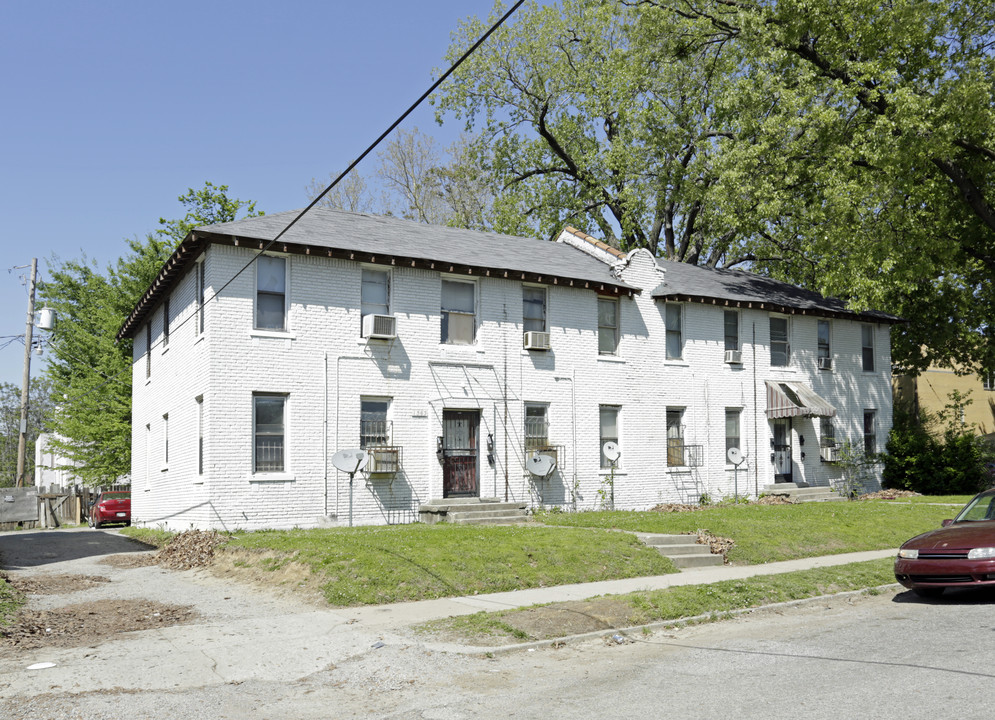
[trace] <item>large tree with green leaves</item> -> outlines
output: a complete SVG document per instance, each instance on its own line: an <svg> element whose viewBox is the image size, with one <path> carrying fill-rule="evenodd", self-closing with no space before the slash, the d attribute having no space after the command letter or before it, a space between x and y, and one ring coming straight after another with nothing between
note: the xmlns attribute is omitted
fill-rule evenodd
<svg viewBox="0 0 995 720"><path fill-rule="evenodd" d="M854 309L876 307L907 317L911 323L896 334L895 359L918 368L933 360L995 365L986 333L995 318L995 213L992 209L993 120L993 6L981 0L842 0L832 3L797 0L566 0L556 7L533 4L472 57L437 99L440 116L455 115L483 133L487 150L479 165L491 169L500 188L496 203L497 229L553 236L568 222L624 248L644 247L675 260L717 266L747 263L752 269L848 299ZM449 55L456 56L485 24L472 19L461 26Z"/></svg>
<svg viewBox="0 0 995 720"><path fill-rule="evenodd" d="M178 199L188 210L184 217L177 220L159 219L160 229L141 240L127 240L127 251L113 264L102 269L85 257L67 261L49 260L49 278L41 287L41 296L58 314L58 325L51 338L51 354L46 372L56 404L50 427L58 436L55 445L71 463L70 469L87 484L110 482L130 472L131 454L131 387L132 341L116 341L117 332L135 304L155 278L163 264L193 226L236 220L241 212L258 216L254 203L228 197L228 186L206 183L202 190L191 189Z"/></svg>

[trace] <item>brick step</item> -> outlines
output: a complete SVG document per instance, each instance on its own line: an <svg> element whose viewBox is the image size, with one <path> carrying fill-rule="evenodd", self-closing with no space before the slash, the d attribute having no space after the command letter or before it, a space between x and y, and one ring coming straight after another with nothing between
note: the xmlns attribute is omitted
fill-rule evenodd
<svg viewBox="0 0 995 720"><path fill-rule="evenodd" d="M675 566L682 570L716 566L720 566L725 563L721 555L709 553L705 555L675 556L670 558L673 562Z"/></svg>

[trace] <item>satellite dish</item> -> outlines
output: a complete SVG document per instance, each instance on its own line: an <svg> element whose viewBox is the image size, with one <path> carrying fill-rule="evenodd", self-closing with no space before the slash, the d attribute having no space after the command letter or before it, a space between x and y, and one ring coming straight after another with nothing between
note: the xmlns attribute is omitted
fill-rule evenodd
<svg viewBox="0 0 995 720"><path fill-rule="evenodd" d="M742 463L744 459L742 451L737 447L732 447L727 450L727 457L729 462L737 466Z"/></svg>
<svg viewBox="0 0 995 720"><path fill-rule="evenodd" d="M527 460L526 465L529 472L534 475L543 478L547 477L552 473L556 466L556 461L552 456L540 454L537 452Z"/></svg>
<svg viewBox="0 0 995 720"><path fill-rule="evenodd" d="M609 441L604 444L602 449L603 453L608 460L614 462L620 457L620 450L618 444L612 441Z"/></svg>
<svg viewBox="0 0 995 720"><path fill-rule="evenodd" d="M367 452L361 449L347 449L336 452L331 458L332 465L337 469L351 475L366 467L369 460L369 456Z"/></svg>

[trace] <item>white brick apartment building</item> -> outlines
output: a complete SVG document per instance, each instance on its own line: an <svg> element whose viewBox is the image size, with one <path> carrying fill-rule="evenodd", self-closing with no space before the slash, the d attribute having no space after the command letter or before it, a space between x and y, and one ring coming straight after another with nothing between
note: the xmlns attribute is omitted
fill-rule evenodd
<svg viewBox="0 0 995 720"><path fill-rule="evenodd" d="M644 250L624 255L570 228L555 243L425 225L359 214L314 210L255 262L251 262L294 216L289 212L196 229L185 239L123 326L121 336L134 338L133 415L133 521L172 528L260 529L336 523L377 524L416 521L419 505L432 499L464 495L515 499L537 506L590 509L605 502L613 469L600 451L605 441L616 441L622 452L614 469L614 506L626 510L735 494L755 496L775 480L826 486L840 474L832 453L844 438L870 450L881 450L891 423L889 328L897 319L882 313L857 313L808 291L742 272L713 270L657 260ZM337 450L363 446L376 461L351 482L329 462ZM555 456L557 465L549 477L536 477L525 467L536 452ZM727 448L736 446L746 457L738 469L728 461Z"/></svg>

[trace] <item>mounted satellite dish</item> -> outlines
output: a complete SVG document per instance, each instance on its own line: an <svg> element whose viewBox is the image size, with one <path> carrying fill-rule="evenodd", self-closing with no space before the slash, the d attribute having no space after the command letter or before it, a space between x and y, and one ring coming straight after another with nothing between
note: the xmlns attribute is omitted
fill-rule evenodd
<svg viewBox="0 0 995 720"><path fill-rule="evenodd" d="M743 454L740 448L736 447L732 447L727 450L727 457L730 463L737 466L741 464L744 460Z"/></svg>
<svg viewBox="0 0 995 720"><path fill-rule="evenodd" d="M369 456L366 451L359 449L347 449L336 452L331 458L332 465L337 469L351 475L366 467L369 461Z"/></svg>
<svg viewBox="0 0 995 720"><path fill-rule="evenodd" d="M542 478L545 478L552 474L556 466L556 460L549 455L544 455L537 452L532 455L526 462L526 467L531 474Z"/></svg>
<svg viewBox="0 0 995 720"><path fill-rule="evenodd" d="M618 444L612 441L607 441L602 448L603 453L608 460L612 462L616 461L620 456L620 450Z"/></svg>

